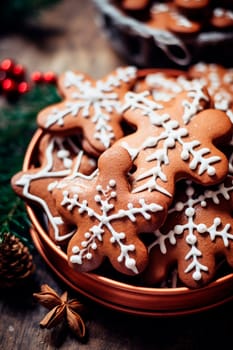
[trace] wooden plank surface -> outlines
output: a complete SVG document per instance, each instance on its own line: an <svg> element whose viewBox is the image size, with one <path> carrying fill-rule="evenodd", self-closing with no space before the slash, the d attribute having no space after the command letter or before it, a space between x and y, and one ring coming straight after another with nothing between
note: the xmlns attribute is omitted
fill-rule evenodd
<svg viewBox="0 0 233 350"><path fill-rule="evenodd" d="M87 307L86 321L88 332L88 337L86 343L81 343L70 333L59 327L53 330L43 330L39 328L39 323L46 313L46 309L39 305L33 300L32 293L39 291L41 284L47 283L61 294L68 288L50 271L35 249L33 255L36 266L36 271L33 277L25 287L0 292L0 350L31 350L38 349L42 350L59 349L118 350L136 350L143 349L176 350L231 349L233 340L232 326L233 320L233 302L210 311L195 315L176 318L145 318L126 315L105 308L79 296ZM107 39L96 23L96 14L90 1L65 0L61 2L54 8L41 15L38 24L42 29L33 30L29 33L4 35L0 40L0 59L7 57L16 58L18 62L24 64L30 72L35 70L46 71L50 70L60 73L67 69L79 70L88 73L94 77L101 77L119 65L124 63L111 48ZM68 289L71 296L73 296L72 291Z"/></svg>

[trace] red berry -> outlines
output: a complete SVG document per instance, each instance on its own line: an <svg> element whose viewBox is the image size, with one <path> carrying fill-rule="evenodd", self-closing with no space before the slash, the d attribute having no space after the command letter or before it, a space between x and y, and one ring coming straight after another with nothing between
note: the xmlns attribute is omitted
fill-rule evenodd
<svg viewBox="0 0 233 350"><path fill-rule="evenodd" d="M29 84L27 82L23 81L20 83L19 82L17 89L20 94L23 94L29 91Z"/></svg>
<svg viewBox="0 0 233 350"><path fill-rule="evenodd" d="M12 71L14 78L18 79L22 79L23 78L25 74L25 70L23 66L21 64L17 64L13 67L13 71Z"/></svg>
<svg viewBox="0 0 233 350"><path fill-rule="evenodd" d="M56 76L54 72L47 72L43 74L43 76L44 82L49 83L55 83L56 81Z"/></svg>
<svg viewBox="0 0 233 350"><path fill-rule="evenodd" d="M43 81L43 77L41 72L37 71L36 71L32 73L31 76L32 81L36 83L39 83Z"/></svg>
<svg viewBox="0 0 233 350"><path fill-rule="evenodd" d="M2 82L2 87L3 91L7 93L9 92L13 92L15 90L16 86L15 82L11 79L8 78L6 79Z"/></svg>
<svg viewBox="0 0 233 350"><path fill-rule="evenodd" d="M14 66L14 64L13 60L9 59L4 59L1 63L1 69L7 72L13 71L12 70Z"/></svg>

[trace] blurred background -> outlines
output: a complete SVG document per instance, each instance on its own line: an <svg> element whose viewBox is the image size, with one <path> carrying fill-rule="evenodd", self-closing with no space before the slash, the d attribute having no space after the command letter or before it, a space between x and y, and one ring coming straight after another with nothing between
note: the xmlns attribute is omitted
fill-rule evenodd
<svg viewBox="0 0 233 350"><path fill-rule="evenodd" d="M26 67L30 72L38 70L43 71L47 71L51 70L57 73L62 72L67 69L72 69L81 70L96 77L109 72L121 62L120 58L112 50L107 39L100 27L99 20L91 0L1 0L0 5L0 61L7 57L15 59Z"/></svg>

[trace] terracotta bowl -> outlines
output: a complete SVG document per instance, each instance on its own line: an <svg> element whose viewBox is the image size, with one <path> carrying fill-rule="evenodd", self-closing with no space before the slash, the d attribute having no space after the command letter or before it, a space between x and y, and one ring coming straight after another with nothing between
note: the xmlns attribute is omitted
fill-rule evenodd
<svg viewBox="0 0 233 350"><path fill-rule="evenodd" d="M109 308L135 315L166 317L176 316L190 314L200 312L215 307L233 299L233 273L220 278L203 288L192 290L184 287L178 288L156 288L140 287L109 278L99 274L89 273L80 273L76 272L68 265L67 256L50 238L44 228L43 221L35 208L27 205L27 211L32 222L31 235L35 245L41 255L50 268L54 271L57 276L73 289L94 301ZM37 144L42 134L42 130L38 130L33 137L27 149L23 166L23 170L26 171L31 167L36 156Z"/></svg>

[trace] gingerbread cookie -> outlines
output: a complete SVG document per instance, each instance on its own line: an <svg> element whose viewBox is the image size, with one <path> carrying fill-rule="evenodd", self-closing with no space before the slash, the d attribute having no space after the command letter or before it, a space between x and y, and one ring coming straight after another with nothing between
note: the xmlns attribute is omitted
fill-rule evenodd
<svg viewBox="0 0 233 350"><path fill-rule="evenodd" d="M40 151L39 153L41 161L41 166L17 173L11 180L12 187L17 194L27 202L39 206L45 217L45 221L48 227L49 236L58 244L65 244L69 238L73 235L73 227L63 221L57 210L51 195L52 188L55 186L57 181L71 173L72 167L78 168L80 172L88 174L93 171L96 166L94 159L91 159L84 155L72 138L52 137L48 135L44 135L41 140L39 147Z"/></svg>
<svg viewBox="0 0 233 350"><path fill-rule="evenodd" d="M77 132L81 132L83 139L83 148L95 155L99 155L124 134L121 125L122 106L121 100L126 92L131 88L136 79L136 69L133 67L117 68L113 73L101 80L94 81L86 75L69 71L60 77L59 82L59 88L64 97L64 101L46 108L39 113L38 118L38 126L49 132L66 134L73 134Z"/></svg>
<svg viewBox="0 0 233 350"><path fill-rule="evenodd" d="M126 96L125 111L124 118L136 127L135 132L119 140L116 144L126 148L131 155L136 170L131 173L132 189L134 193L142 191L155 191L172 199L177 181L183 178L187 178L204 185L210 185L220 182L226 175L228 171L228 162L226 156L216 148L215 143L227 143L231 137L232 131L231 122L224 112L208 108L210 101L207 91L200 85L196 85L194 89L179 93L175 98L166 103L157 103L148 92L137 93L129 92Z"/></svg>
<svg viewBox="0 0 233 350"><path fill-rule="evenodd" d="M77 230L69 242L67 250L69 264L76 270L84 272L93 270L99 267L105 258L107 257L115 269L125 274L132 275L139 273L146 268L148 258L147 249L139 237L139 234L150 231L152 227L159 227L164 220L167 209L166 202L166 198L160 198L160 204L155 201L156 196L148 191L139 193L132 193L128 178L128 173L132 166L132 160L127 151L123 148L113 146L102 154L99 159L98 166L98 171L88 177L84 178L77 173L75 178L71 179L64 179L58 183L53 192L57 207L62 217L69 223L77 226Z"/></svg>
<svg viewBox="0 0 233 350"><path fill-rule="evenodd" d="M184 8L193 9L195 8L202 9L204 8L210 4L211 0L174 0L174 4L179 7Z"/></svg>
<svg viewBox="0 0 233 350"><path fill-rule="evenodd" d="M224 257L229 265L233 268L233 226L232 222L233 194L233 177L229 174L226 179L220 185L212 187L206 189L189 182L179 184L173 205L169 210L165 224L158 230L154 232L155 239L149 248L150 256L150 261L144 275L145 281L150 284L157 283L163 281L169 273L171 268L177 267L179 279L187 286L191 288L195 288L203 286L212 281L215 277L219 261Z"/></svg>
<svg viewBox="0 0 233 350"><path fill-rule="evenodd" d="M147 90L152 94L153 98L156 102L167 102L174 98L179 93L183 91L187 91L193 89L197 84L197 89L200 85L204 86L205 84L200 81L200 79L191 79L185 72L181 71L165 69L161 69L156 72L151 72L147 74L145 78L138 81L135 87L135 92L141 92Z"/></svg>
<svg viewBox="0 0 233 350"><path fill-rule="evenodd" d="M233 11L229 9L227 9L220 7L215 7L212 12L212 16L210 20L210 23L215 27L221 29L225 29L232 28L233 26Z"/></svg>
<svg viewBox="0 0 233 350"><path fill-rule="evenodd" d="M199 32L202 26L200 22L189 19L183 15L175 8L173 4L169 3L163 4L165 3L155 3L151 9L151 19L147 23L147 25L152 27L158 29L168 30L176 34L182 35L193 34Z"/></svg>

